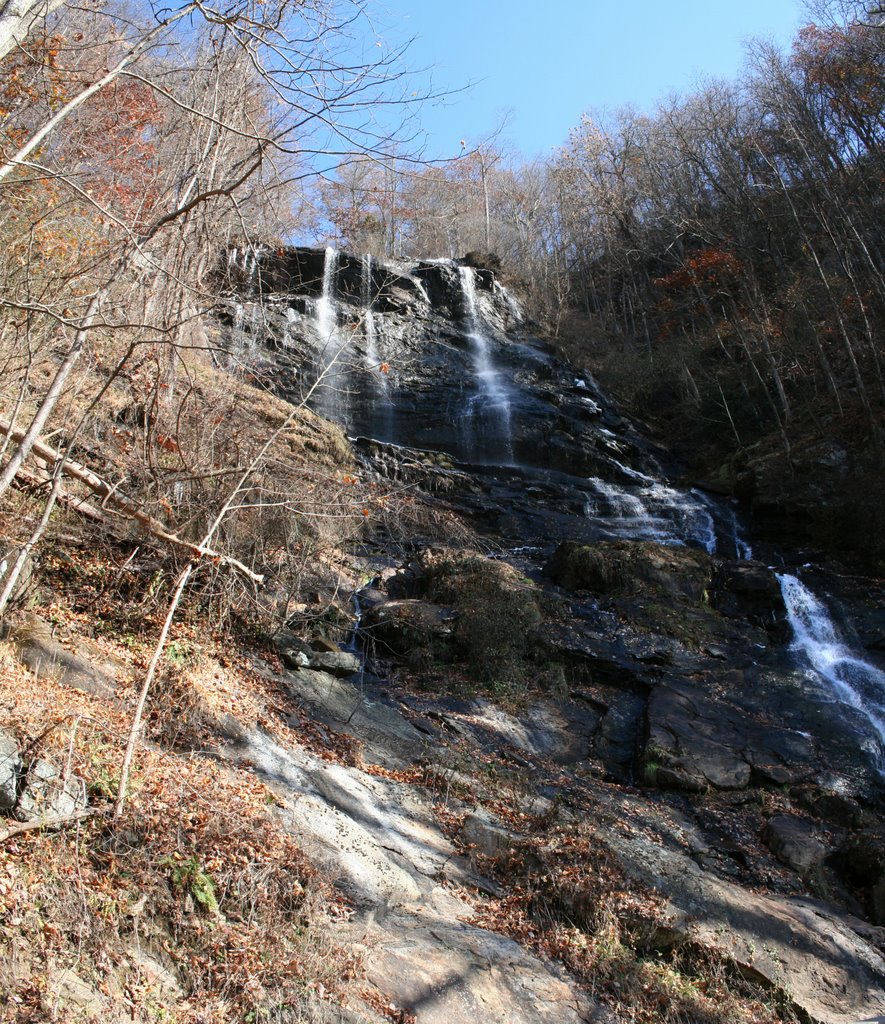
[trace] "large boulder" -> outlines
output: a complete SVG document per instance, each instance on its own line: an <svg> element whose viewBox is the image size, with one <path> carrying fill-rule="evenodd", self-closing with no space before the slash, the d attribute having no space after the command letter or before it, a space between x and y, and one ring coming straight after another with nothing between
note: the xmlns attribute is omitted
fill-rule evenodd
<svg viewBox="0 0 885 1024"><path fill-rule="evenodd" d="M361 624L361 631L369 647L382 657L388 655L405 656L431 643L451 636L456 613L452 609L417 599L389 600L368 610Z"/></svg>
<svg viewBox="0 0 885 1024"><path fill-rule="evenodd" d="M705 553L697 550L648 542L609 541L588 545L564 540L556 549L545 570L549 577L566 588L586 590L603 595L646 593L653 596L699 604L704 598L710 575L710 559Z"/></svg>

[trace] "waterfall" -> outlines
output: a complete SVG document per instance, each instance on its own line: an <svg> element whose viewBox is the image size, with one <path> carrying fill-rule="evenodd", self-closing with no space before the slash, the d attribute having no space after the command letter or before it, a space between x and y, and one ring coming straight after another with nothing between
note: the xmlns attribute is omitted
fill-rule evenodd
<svg viewBox="0 0 885 1024"><path fill-rule="evenodd" d="M260 341L266 333L266 326L263 308L258 302L241 303L237 301L233 307L231 345L228 351L227 364L230 370L244 363L256 360L260 352Z"/></svg>
<svg viewBox="0 0 885 1024"><path fill-rule="evenodd" d="M294 346L296 327L299 322L299 317L297 312L291 307L286 307L286 322L283 331L281 341L284 349L290 349Z"/></svg>
<svg viewBox="0 0 885 1024"><path fill-rule="evenodd" d="M366 343L365 365L367 370L377 372L381 362L377 346L377 329L373 309L372 255L367 253L362 256L361 279L361 299L363 308L364 328Z"/></svg>
<svg viewBox="0 0 885 1024"><path fill-rule="evenodd" d="M885 672L856 656L841 640L824 604L796 577L788 574L780 574L778 578L794 637L793 650L802 655L808 668L830 685L837 699L856 708L866 716L881 740L885 745Z"/></svg>
<svg viewBox="0 0 885 1024"><path fill-rule="evenodd" d="M325 248L321 294L314 304L313 313L313 326L318 342L319 353L315 369L319 386L315 393L317 397L315 407L318 412L339 423L347 423L346 369L342 364L342 354L348 339L342 337L338 328L338 311L336 297L336 283L338 267L338 253L333 247Z"/></svg>
<svg viewBox="0 0 885 1024"><path fill-rule="evenodd" d="M631 489L593 477L588 479L595 495L585 503L584 515L597 520L605 533L616 538L653 541L666 544L691 544L702 548L712 555L716 550L716 532L714 519L703 496L690 492L680 491L612 459L613 464L627 476L639 484Z"/></svg>
<svg viewBox="0 0 885 1024"><path fill-rule="evenodd" d="M746 541L734 507L728 504L725 508L725 519L729 530L731 543L733 544L735 551L735 557L740 560L749 560L753 558L753 551L751 545Z"/></svg>
<svg viewBox="0 0 885 1024"><path fill-rule="evenodd" d="M495 292L503 301L511 317L516 324L521 324L525 320L525 316L519 303L506 287L501 284L496 279L494 283Z"/></svg>
<svg viewBox="0 0 885 1024"><path fill-rule="evenodd" d="M361 277L361 301L363 309L363 323L366 347L364 364L367 371L371 374L375 389L376 408L372 433L376 440L389 441L393 440L393 405L389 391L387 367L383 365L378 348L378 337L377 324L373 307L374 300L373 279L373 257L367 253L362 256Z"/></svg>
<svg viewBox="0 0 885 1024"><path fill-rule="evenodd" d="M337 335L337 309L335 299L335 285L337 273L338 257L337 251L331 247L326 247L325 252L321 295L316 302L314 311L315 319L315 328L321 344L325 350L333 343Z"/></svg>
<svg viewBox="0 0 885 1024"><path fill-rule="evenodd" d="M489 339L484 330L476 294L474 270L470 267L458 266L466 312L466 333L472 345L473 369L477 389L468 402L465 419L468 432L468 444L480 461L486 456L501 457L509 464L513 462L510 397L508 391L493 363ZM478 440L476 427L478 422L487 426Z"/></svg>

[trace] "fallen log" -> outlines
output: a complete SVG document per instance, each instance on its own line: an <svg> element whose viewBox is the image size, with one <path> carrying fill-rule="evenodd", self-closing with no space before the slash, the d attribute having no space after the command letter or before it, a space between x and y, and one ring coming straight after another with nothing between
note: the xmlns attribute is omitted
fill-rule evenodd
<svg viewBox="0 0 885 1024"><path fill-rule="evenodd" d="M103 500L136 521L151 535L164 542L188 551L195 559L206 558L229 566L260 586L264 581L264 576L255 572L239 560L206 546L191 542L171 532L158 520L147 513L134 501L85 466L67 458L62 467L63 474L82 483ZM63 458L62 454L43 442L36 441L31 448L32 454L49 463L56 463ZM24 437L25 431L14 427L7 421L0 419L0 433L18 442Z"/></svg>

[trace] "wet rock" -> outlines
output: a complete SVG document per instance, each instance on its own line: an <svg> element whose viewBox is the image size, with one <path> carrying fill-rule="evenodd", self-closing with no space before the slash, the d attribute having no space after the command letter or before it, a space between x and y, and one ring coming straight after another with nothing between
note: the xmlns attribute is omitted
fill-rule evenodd
<svg viewBox="0 0 885 1024"><path fill-rule="evenodd" d="M740 561L725 561L718 563L713 578L711 597L712 604L720 614L733 618L743 618L786 640L789 635L789 627L783 599L778 581L774 572L761 563L744 560Z"/></svg>
<svg viewBox="0 0 885 1024"><path fill-rule="evenodd" d="M813 773L817 749L809 736L786 728L771 719L780 699L777 691L761 695L754 701L747 700L739 688L735 696L726 688L708 684L706 688L670 678L650 694L646 714L646 734L642 756L645 781L664 787L680 788L698 792L708 785L719 790L743 789L753 780L778 785L794 784Z"/></svg>
<svg viewBox="0 0 885 1024"><path fill-rule="evenodd" d="M775 855L784 863L802 875L808 875L821 866L829 851L827 846L821 842L813 825L801 818L791 815L777 815L769 819L763 832L763 839Z"/></svg>
<svg viewBox="0 0 885 1024"><path fill-rule="evenodd" d="M863 807L850 795L836 791L828 791L821 786L801 790L795 795L802 807L817 818L841 828L857 828L862 825L866 817Z"/></svg>
<svg viewBox="0 0 885 1024"><path fill-rule="evenodd" d="M612 776L622 781L632 781L645 703L644 699L638 695L626 693L613 693L610 697L608 708L602 720L593 744L593 752Z"/></svg>
<svg viewBox="0 0 885 1024"><path fill-rule="evenodd" d="M15 805L17 797L18 782L21 769L21 762L16 741L7 733L0 729L0 810L9 810Z"/></svg>

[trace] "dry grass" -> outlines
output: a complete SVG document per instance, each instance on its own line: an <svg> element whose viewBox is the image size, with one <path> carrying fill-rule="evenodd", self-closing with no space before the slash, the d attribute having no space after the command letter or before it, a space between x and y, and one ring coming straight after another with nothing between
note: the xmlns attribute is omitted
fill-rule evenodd
<svg viewBox="0 0 885 1024"><path fill-rule="evenodd" d="M546 825L510 853L489 866L503 886L506 894L485 904L479 922L558 960L625 1024L772 1024L795 1020L790 1012L777 1004L776 994L764 993L743 979L726 958L709 949L670 945L664 901L659 894L628 879L594 833L592 824L550 827Z"/></svg>
<svg viewBox="0 0 885 1024"><path fill-rule="evenodd" d="M243 729L260 724L289 745L299 737L281 723L272 705L276 695L230 642L215 642L185 624L176 629L167 674L154 696L151 727L164 746L151 745L138 753L134 787L123 820L112 825L108 815L115 792L132 695L148 654L148 638L130 638L126 644L100 636L87 641L116 660L118 702L110 702L35 676L17 662L11 645L0 643L0 727L15 735L21 749L32 744L29 755L68 765L86 781L96 816L55 832L26 832L0 843L0 986L7 995L1 1018L8 1021L73 1020L168 1022L337 1021L336 1006L359 973L359 962L325 938L325 922L347 910L327 882L317 875L274 811L278 798L247 769L170 748L210 744L216 723L235 712ZM54 620L59 639L82 641L83 618L60 601L42 612ZM169 705L184 694L184 715Z"/></svg>

